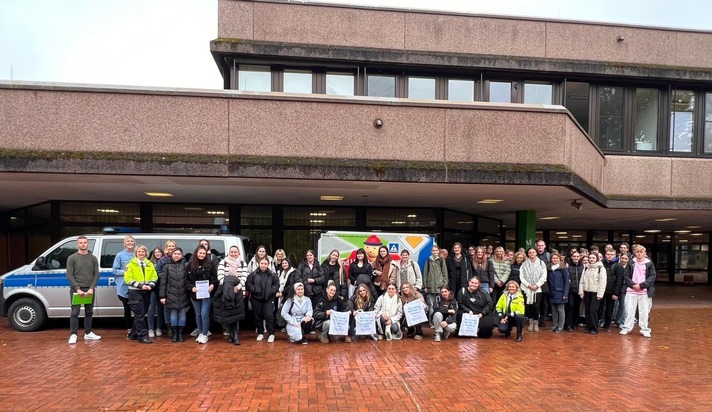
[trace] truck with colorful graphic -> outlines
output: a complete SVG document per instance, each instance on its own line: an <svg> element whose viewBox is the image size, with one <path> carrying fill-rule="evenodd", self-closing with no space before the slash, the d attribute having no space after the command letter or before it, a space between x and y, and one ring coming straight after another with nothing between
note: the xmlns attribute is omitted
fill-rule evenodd
<svg viewBox="0 0 712 412"><path fill-rule="evenodd" d="M338 250L347 274L349 265L355 260L356 252L360 247L364 249L370 263L374 263L378 255L378 251L381 246L386 246L394 262L400 260L400 255L403 250L408 250L411 260L420 266L421 273L435 243L435 237L425 234L365 232L329 231L322 234L319 240L317 253L320 262L324 261L332 250Z"/></svg>

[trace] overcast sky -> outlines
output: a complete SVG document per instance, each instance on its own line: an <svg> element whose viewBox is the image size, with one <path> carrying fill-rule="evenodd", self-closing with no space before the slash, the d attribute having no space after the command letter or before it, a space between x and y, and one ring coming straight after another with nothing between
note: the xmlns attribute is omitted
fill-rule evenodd
<svg viewBox="0 0 712 412"><path fill-rule="evenodd" d="M0 0L0 80L15 80L149 86L202 88L222 88L221 77L209 51L209 41L217 38L217 0ZM462 0L332 0L323 2L404 8L432 9L435 4L439 10L577 20L595 21L704 30L712 30L712 1L706 0L500 0L496 1Z"/></svg>

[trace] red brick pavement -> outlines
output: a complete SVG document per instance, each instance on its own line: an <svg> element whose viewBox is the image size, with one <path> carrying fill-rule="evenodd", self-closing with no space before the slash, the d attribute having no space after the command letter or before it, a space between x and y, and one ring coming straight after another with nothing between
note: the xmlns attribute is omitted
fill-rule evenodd
<svg viewBox="0 0 712 412"><path fill-rule="evenodd" d="M712 344L712 331L706 324L712 305L712 288L705 286L686 287L660 287L651 314L652 339L645 339L636 332L621 337L616 330L594 336L580 332L556 334L550 332L526 333L521 344L498 336L485 340L451 338L440 343L433 342L431 329L422 341L415 340L320 344L312 335L309 345L287 344L286 334L279 334L276 343L256 342L254 332L242 331L242 346L228 345L219 335L204 346L191 341L174 345L165 336L148 346L125 340L125 331L111 322L98 321L96 331L103 340L67 345L67 325L61 321L50 329L35 333L15 333L4 319L0 327L0 411L210 411L273 410L282 411L346 410L361 411L392 410L503 410L536 411L626 410L712 410Z"/></svg>

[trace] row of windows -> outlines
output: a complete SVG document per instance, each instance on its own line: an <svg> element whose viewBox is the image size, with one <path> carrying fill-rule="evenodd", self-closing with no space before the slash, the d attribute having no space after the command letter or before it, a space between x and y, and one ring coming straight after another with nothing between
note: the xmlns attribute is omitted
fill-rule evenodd
<svg viewBox="0 0 712 412"><path fill-rule="evenodd" d="M365 68L316 71L259 65L246 65L236 64L233 78L238 89L248 91L326 94L330 95L417 98L468 102L485 101L502 103L557 104L565 106L599 146L601 150L609 152L643 152L681 154L712 154L712 94L701 91L676 89L670 86L651 87L618 86L572 81L558 78L549 82L537 80L491 78L465 78L461 76L427 76L371 70Z"/></svg>

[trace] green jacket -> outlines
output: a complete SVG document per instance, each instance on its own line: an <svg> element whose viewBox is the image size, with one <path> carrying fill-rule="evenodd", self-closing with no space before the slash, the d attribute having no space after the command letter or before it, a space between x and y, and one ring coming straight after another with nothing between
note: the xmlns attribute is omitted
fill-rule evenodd
<svg viewBox="0 0 712 412"><path fill-rule="evenodd" d="M428 293L438 294L441 287L448 284L448 274L445 260L439 257L434 260L431 255L425 263L423 287L428 289Z"/></svg>
<svg viewBox="0 0 712 412"><path fill-rule="evenodd" d="M511 310L516 314L524 315L525 311L525 303L524 298L521 292L522 291L518 291L516 296L512 301L511 306ZM509 315L505 312L506 310L508 293L505 293L500 296L495 308L496 312L502 316Z"/></svg>

